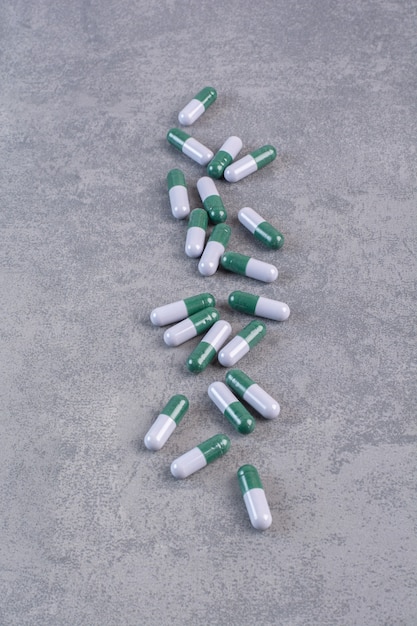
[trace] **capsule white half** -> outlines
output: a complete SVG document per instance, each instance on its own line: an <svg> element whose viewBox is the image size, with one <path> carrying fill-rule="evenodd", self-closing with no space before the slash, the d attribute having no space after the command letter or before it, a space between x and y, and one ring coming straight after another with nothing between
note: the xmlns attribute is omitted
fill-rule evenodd
<svg viewBox="0 0 417 626"><path fill-rule="evenodd" d="M214 156L214 153L208 148L191 136L182 146L182 152L187 156L199 164L203 166L207 165Z"/></svg>
<svg viewBox="0 0 417 626"><path fill-rule="evenodd" d="M188 257L193 258L199 258L204 250L205 239L206 235L206 231L202 228L197 226L192 226L187 231L185 246L185 252Z"/></svg>
<svg viewBox="0 0 417 626"><path fill-rule="evenodd" d="M203 203L209 197L213 195L219 196L216 186L213 180L207 176L202 176L197 182L197 186L198 192Z"/></svg>
<svg viewBox="0 0 417 626"><path fill-rule="evenodd" d="M157 326L164 326L186 318L188 315L186 304L183 300L179 301L158 307L153 310L150 315L150 319L152 323Z"/></svg>
<svg viewBox="0 0 417 626"><path fill-rule="evenodd" d="M244 157L233 163L227 167L224 173L224 178L229 182L237 182L244 178L252 173L256 172L258 168L257 164L254 158L249 154Z"/></svg>
<svg viewBox="0 0 417 626"><path fill-rule="evenodd" d="M253 488L246 492L243 497L244 501L252 526L258 530L265 530L271 526L272 521L272 517L264 490L260 488Z"/></svg>
<svg viewBox="0 0 417 626"><path fill-rule="evenodd" d="M238 218L239 222L253 234L258 226L266 220L256 212L250 207L244 207L238 211Z"/></svg>
<svg viewBox="0 0 417 626"><path fill-rule="evenodd" d="M175 478L182 479L186 478L195 472L203 468L208 464L202 451L197 447L195 447L173 461L170 468L172 474Z"/></svg>
<svg viewBox="0 0 417 626"><path fill-rule="evenodd" d="M258 300L255 310L255 315L277 321L284 321L288 319L290 315L290 307L286 303L275 300L269 299L261 296Z"/></svg>
<svg viewBox="0 0 417 626"><path fill-rule="evenodd" d="M205 108L202 102L196 99L192 99L180 112L178 116L178 119L181 125L187 126L191 125L205 112Z"/></svg>
<svg viewBox="0 0 417 626"><path fill-rule="evenodd" d="M249 387L243 395L243 399L249 404L266 419L274 419L280 414L280 406L278 402L256 383Z"/></svg>
<svg viewBox="0 0 417 626"><path fill-rule="evenodd" d="M210 384L208 388L208 396L222 413L224 413L228 406L238 400L226 385L223 382L217 381Z"/></svg>
<svg viewBox="0 0 417 626"><path fill-rule="evenodd" d="M267 283L277 280L278 275L278 269L273 265L254 258L250 258L246 266L245 276L253 278Z"/></svg>
<svg viewBox="0 0 417 626"><path fill-rule="evenodd" d="M219 265L220 259L225 250L225 248L220 242L216 241L209 241L206 246L202 255L200 261L198 265L198 269L201 275L206 276L211 276L215 274L217 270Z"/></svg>
<svg viewBox="0 0 417 626"><path fill-rule="evenodd" d="M164 414L160 414L155 421L145 436L144 441L146 448L155 451L159 450L163 447L170 436L176 428L176 422L170 417Z"/></svg>
<svg viewBox="0 0 417 626"><path fill-rule="evenodd" d="M231 367L237 363L243 356L249 352L250 347L247 341L243 338L237 335L219 352L218 359L221 365L225 367Z"/></svg>
<svg viewBox="0 0 417 626"><path fill-rule="evenodd" d="M183 219L187 217L190 212L190 208L188 195L187 188L182 185L176 185L169 190L169 197L172 214L176 219Z"/></svg>
<svg viewBox="0 0 417 626"><path fill-rule="evenodd" d="M163 336L165 344L169 346L174 347L179 345L187 341L196 336L196 330L195 326L191 320L187 318L170 328L165 331Z"/></svg>

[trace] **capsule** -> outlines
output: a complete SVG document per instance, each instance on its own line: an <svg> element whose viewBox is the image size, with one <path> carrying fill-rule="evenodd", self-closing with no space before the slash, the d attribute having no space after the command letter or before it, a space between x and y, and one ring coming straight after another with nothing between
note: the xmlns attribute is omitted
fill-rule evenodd
<svg viewBox="0 0 417 626"><path fill-rule="evenodd" d="M187 189L184 175L182 171L178 169L173 169L168 173L167 178L169 197L172 214L176 219L184 219L190 214L190 208Z"/></svg>
<svg viewBox="0 0 417 626"><path fill-rule="evenodd" d="M162 410L145 436L144 441L146 447L150 450L156 451L161 449L182 419L189 408L189 402L185 395L178 394L173 396Z"/></svg>
<svg viewBox="0 0 417 626"><path fill-rule="evenodd" d="M207 333L189 356L186 363L187 367L191 372L198 373L204 371L209 364L213 361L219 350L224 344L227 339L231 334L232 330L230 323L224 320L218 320Z"/></svg>
<svg viewBox="0 0 417 626"><path fill-rule="evenodd" d="M230 307L235 310L254 316L266 318L277 321L283 321L287 320L290 314L290 308L286 303L241 291L234 291L229 294L228 301Z"/></svg>
<svg viewBox="0 0 417 626"><path fill-rule="evenodd" d="M208 222L208 214L204 209L196 208L191 212L188 223L185 247L185 252L188 257L195 258L200 257L203 251L205 242L206 233Z"/></svg>
<svg viewBox="0 0 417 626"><path fill-rule="evenodd" d="M207 165L212 160L214 155L212 151L181 129L173 128L168 131L167 136L168 142L184 154L199 164L203 166Z"/></svg>
<svg viewBox="0 0 417 626"><path fill-rule="evenodd" d="M232 367L260 341L266 335L266 326L261 320L254 320L247 325L229 342L222 349L219 353L218 357L219 363L225 367Z"/></svg>
<svg viewBox="0 0 417 626"><path fill-rule="evenodd" d="M164 340L165 344L172 347L177 346L187 341L192 338L205 332L219 319L219 314L216 308L208 307L192 315L166 330L164 334Z"/></svg>
<svg viewBox="0 0 417 626"><path fill-rule="evenodd" d="M247 464L242 466L238 469L237 475L240 488L251 523L254 528L258 530L265 530L269 528L272 522L272 517L260 477L256 468L252 465Z"/></svg>
<svg viewBox="0 0 417 626"><path fill-rule="evenodd" d="M227 213L213 180L206 176L201 178L197 182L197 188L205 210L206 210L212 223L216 224L225 222L227 218Z"/></svg>
<svg viewBox="0 0 417 626"><path fill-rule="evenodd" d="M207 166L207 172L210 177L217 179L221 178L225 170L233 161L242 148L242 140L236 136L230 136L224 143Z"/></svg>
<svg viewBox="0 0 417 626"><path fill-rule="evenodd" d="M211 384L208 389L208 395L213 402L235 429L242 434L249 434L255 429L255 420L243 405L223 382L217 381Z"/></svg>
<svg viewBox="0 0 417 626"><path fill-rule="evenodd" d="M242 370L236 369L227 371L225 380L227 384L237 396L245 401L261 415L266 419L274 419L280 414L280 404L273 398L262 388L246 374Z"/></svg>
<svg viewBox="0 0 417 626"><path fill-rule="evenodd" d="M196 472L223 455L229 450L231 443L229 437L224 434L217 434L196 446L172 462L171 467L171 472L174 477L180 479L186 478Z"/></svg>
<svg viewBox="0 0 417 626"><path fill-rule="evenodd" d="M177 322L184 319L205 308L215 306L215 299L213 295L209 293L202 293L153 309L150 315L151 323L157 326L163 326Z"/></svg>
<svg viewBox="0 0 417 626"><path fill-rule="evenodd" d="M270 145L266 145L250 153L227 167L224 173L224 178L229 182L237 182L267 165L269 163L273 161L276 157L276 149Z"/></svg>
<svg viewBox="0 0 417 626"><path fill-rule="evenodd" d="M238 219L241 224L253 234L256 239L271 249L278 249L282 247L284 243L284 236L274 227L255 211L249 207L244 207L238 211Z"/></svg>
<svg viewBox="0 0 417 626"><path fill-rule="evenodd" d="M267 283L272 282L278 278L278 269L273 265L251 257L235 252L226 252L221 258L221 266L226 270Z"/></svg>
<svg viewBox="0 0 417 626"><path fill-rule="evenodd" d="M229 240L231 233L231 228L226 224L217 224L214 228L209 238L198 265L199 272L204 276L210 276L214 275L218 268L221 257L224 252Z"/></svg>
<svg viewBox="0 0 417 626"><path fill-rule="evenodd" d="M204 113L209 106L214 103L217 97L217 93L215 89L211 87L204 87L180 112L178 116L179 123L185 126L190 126Z"/></svg>

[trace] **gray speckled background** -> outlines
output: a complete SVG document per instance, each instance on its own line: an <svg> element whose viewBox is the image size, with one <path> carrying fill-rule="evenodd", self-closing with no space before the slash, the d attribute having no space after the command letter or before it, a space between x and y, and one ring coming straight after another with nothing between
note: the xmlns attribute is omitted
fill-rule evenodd
<svg viewBox="0 0 417 626"><path fill-rule="evenodd" d="M17 0L0 4L1 294L0 619L1 626L272 625L295 626L416 625L415 455L416 451L415 353L416 147L416 4L411 0L237 1ZM207 398L207 384L223 377L226 370L215 364L198 377L187 372L183 363L198 339L173 350L163 345L162 330L151 326L148 313L156 306L208 289L217 297L221 313L237 332L248 318L227 308L227 296L233 289L245 289L289 303L292 313L286 323L269 322L267 339L239 364L281 402L281 416L273 423L261 420L248 438L235 433ZM204 170L166 144L165 135L183 105L205 84L216 86L219 100L190 131L215 151L229 134L242 136L246 152L268 142L280 153L274 164L238 184L218 183L232 226L231 248L277 263L281 276L267 286L223 271L205 280L183 252L186 224L171 218L165 176L175 166L185 171L193 207L200 205L195 183ZM273 526L263 534L251 529L235 477L238 466L248 461L259 467L273 515ZM221 430L233 439L230 453L186 481L175 481L168 472L172 458ZM153 454L143 447L143 436L170 395L178 391L190 397L190 411L163 450ZM278 253L261 248L236 221L239 207L251 205L283 231L287 242Z"/></svg>

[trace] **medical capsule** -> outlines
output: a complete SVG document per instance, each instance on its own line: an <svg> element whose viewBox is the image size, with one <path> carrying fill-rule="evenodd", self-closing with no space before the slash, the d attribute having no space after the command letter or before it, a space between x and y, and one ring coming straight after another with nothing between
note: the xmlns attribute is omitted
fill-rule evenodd
<svg viewBox="0 0 417 626"><path fill-rule="evenodd" d="M229 182L237 182L267 165L269 163L273 161L276 157L276 149L270 145L266 145L250 153L227 167L224 173L224 178Z"/></svg>
<svg viewBox="0 0 417 626"><path fill-rule="evenodd" d="M224 434L217 434L193 448L172 462L171 467L171 473L176 478L183 479L189 476L225 454L229 450L231 443L229 437Z"/></svg>
<svg viewBox="0 0 417 626"><path fill-rule="evenodd" d="M168 173L167 178L169 197L172 214L176 219L184 219L190 214L190 208L187 189L184 175L182 171L178 169L173 169Z"/></svg>
<svg viewBox="0 0 417 626"><path fill-rule="evenodd" d="M188 223L185 247L185 252L188 257L195 258L200 257L203 251L205 242L206 233L208 222L208 213L203 209L197 208L192 211L191 212Z"/></svg>
<svg viewBox="0 0 417 626"><path fill-rule="evenodd" d="M184 416L189 407L189 401L184 395L178 394L173 396L162 410L145 436L144 441L146 447L150 450L156 451L161 449L165 444L168 439Z"/></svg>
<svg viewBox="0 0 417 626"><path fill-rule="evenodd" d="M280 404L273 398L262 388L246 374L242 370L236 369L227 371L225 379L227 384L237 396L246 402L266 419L274 419L280 414Z"/></svg>
<svg viewBox="0 0 417 626"><path fill-rule="evenodd" d="M151 323L157 326L163 326L177 322L184 319L201 310L206 308L215 306L215 299L213 295L209 293L202 293L168 304L153 309L150 315Z"/></svg>
<svg viewBox="0 0 417 626"><path fill-rule="evenodd" d="M267 283L272 282L278 277L278 269L273 265L251 257L235 252L226 252L221 258L220 263L223 268L229 271Z"/></svg>
<svg viewBox="0 0 417 626"><path fill-rule="evenodd" d="M214 155L212 151L181 129L173 128L168 131L167 136L168 142L184 154L199 164L203 166L207 165L212 159Z"/></svg>
<svg viewBox="0 0 417 626"><path fill-rule="evenodd" d="M247 464L242 466L238 469L237 476L239 484L244 501L252 526L258 530L265 530L270 527L272 521L272 517L260 477L256 468L252 465Z"/></svg>
<svg viewBox="0 0 417 626"><path fill-rule="evenodd" d="M220 350L218 357L219 363L225 367L232 367L246 354L255 346L259 343L266 333L266 326L261 320L254 320L247 325L229 342Z"/></svg>
<svg viewBox="0 0 417 626"><path fill-rule="evenodd" d="M238 211L238 219L241 224L254 235L256 239L271 249L278 249L282 247L284 243L284 236L260 215L250 207L244 207Z"/></svg>
<svg viewBox="0 0 417 626"><path fill-rule="evenodd" d="M217 224L214 228L208 240L198 265L199 272L204 276L210 276L214 275L218 268L221 256L224 252L229 240L231 233L231 229L229 225L225 224Z"/></svg>
<svg viewBox="0 0 417 626"><path fill-rule="evenodd" d="M187 341L192 338L205 332L219 319L219 315L218 310L212 307L208 307L208 308L201 310L166 330L163 337L165 344L172 347L177 346Z"/></svg>
<svg viewBox="0 0 417 626"><path fill-rule="evenodd" d="M215 179L221 178L227 166L229 166L233 161L242 148L242 141L239 137L231 136L224 143L207 166L207 172L209 176Z"/></svg>
<svg viewBox="0 0 417 626"><path fill-rule="evenodd" d="M217 97L217 93L215 89L211 87L204 87L180 112L178 116L179 123L185 126L190 126L205 112L210 105L214 103Z"/></svg>
<svg viewBox="0 0 417 626"><path fill-rule="evenodd" d="M232 332L232 328L229 322L222 320L218 320L207 333L189 356L186 363L187 367L191 372L198 373L202 372L214 359L218 352Z"/></svg>
<svg viewBox="0 0 417 626"><path fill-rule="evenodd" d="M290 308L286 303L241 291L234 291L229 294L228 301L230 307L235 310L254 316L266 318L277 321L283 321L287 320L290 314Z"/></svg>
<svg viewBox="0 0 417 626"><path fill-rule="evenodd" d="M213 402L235 429L242 434L249 434L255 429L255 420L243 405L223 382L217 381L211 384L208 389L208 395Z"/></svg>
<svg viewBox="0 0 417 626"><path fill-rule="evenodd" d="M213 180L206 176L200 178L197 182L197 188L205 210L206 210L212 223L216 224L225 222L227 218L227 213L223 203Z"/></svg>

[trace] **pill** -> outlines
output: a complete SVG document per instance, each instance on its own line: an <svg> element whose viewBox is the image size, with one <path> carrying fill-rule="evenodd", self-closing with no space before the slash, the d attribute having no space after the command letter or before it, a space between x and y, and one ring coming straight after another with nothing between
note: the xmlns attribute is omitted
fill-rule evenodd
<svg viewBox="0 0 417 626"><path fill-rule="evenodd" d="M237 475L239 484L250 520L253 527L258 530L265 530L271 526L272 518L270 510L259 474L256 468L252 465L247 464L242 466L238 470Z"/></svg>
<svg viewBox="0 0 417 626"><path fill-rule="evenodd" d="M224 344L232 331L230 323L224 320L219 320L214 324L189 356L186 363L187 367L191 372L198 373L204 371L209 364L213 361L219 350Z"/></svg>
<svg viewBox="0 0 417 626"><path fill-rule="evenodd" d="M253 320L247 325L229 342L219 351L218 359L221 365L225 367L232 367L255 346L259 343L266 333L266 326L261 320Z"/></svg>
<svg viewBox="0 0 417 626"><path fill-rule="evenodd" d="M170 468L172 475L176 478L183 479L196 472L223 455L229 450L231 443L229 437L224 434L217 434L193 448L173 461Z"/></svg>
<svg viewBox="0 0 417 626"><path fill-rule="evenodd" d="M214 182L211 178L204 176L197 181L197 188L205 210L206 210L212 223L217 224L226 221L227 215L224 205Z"/></svg>
<svg viewBox="0 0 417 626"><path fill-rule="evenodd" d="M202 293L171 303L153 309L150 315L151 323L157 326L163 326L177 322L184 319L201 310L206 308L215 306L215 299L213 295L209 293Z"/></svg>
<svg viewBox="0 0 417 626"><path fill-rule="evenodd" d="M177 346L200 334L206 332L219 318L218 310L212 307L208 307L192 315L166 330L163 337L165 344L172 347Z"/></svg>
<svg viewBox="0 0 417 626"><path fill-rule="evenodd" d="M255 238L268 247L272 249L280 249L284 243L284 237L281 232L280 232L255 211L249 207L244 207L238 211L238 221L253 234Z"/></svg>
<svg viewBox="0 0 417 626"><path fill-rule="evenodd" d="M213 402L235 429L242 434L249 434L255 429L255 419L224 383L219 381L211 383L208 389L208 395Z"/></svg>
<svg viewBox="0 0 417 626"><path fill-rule="evenodd" d="M187 189L184 175L182 171L178 169L173 169L168 173L167 178L169 197L172 214L176 219L184 219L190 214L190 208Z"/></svg>
<svg viewBox="0 0 417 626"><path fill-rule="evenodd" d="M164 446L168 439L184 416L189 407L189 401L183 394L177 394L171 398L162 410L145 436L144 441L146 447L150 450L156 451L161 449Z"/></svg>
<svg viewBox="0 0 417 626"><path fill-rule="evenodd" d="M276 157L276 149L270 145L265 145L234 162L225 169L224 176L228 182L237 182L267 165L269 163L273 161Z"/></svg>
<svg viewBox="0 0 417 626"><path fill-rule="evenodd" d="M280 404L273 398L261 387L246 374L242 370L236 369L227 371L225 379L228 386L236 393L238 397L242 399L246 402L266 419L274 419L280 414Z"/></svg>
<svg viewBox="0 0 417 626"><path fill-rule="evenodd" d="M217 224L214 228L208 240L198 265L199 272L204 276L211 276L215 274L218 268L221 256L222 256L228 243L231 233L231 228L226 224Z"/></svg>
<svg viewBox="0 0 417 626"><path fill-rule="evenodd" d="M273 265L251 257L235 252L227 252L222 255L220 262L223 268L229 271L264 282L273 282L278 276L278 269Z"/></svg>
<svg viewBox="0 0 417 626"><path fill-rule="evenodd" d="M214 155L212 151L181 129L173 128L168 131L167 136L168 142L184 154L199 164L205 166L211 161Z"/></svg>
<svg viewBox="0 0 417 626"><path fill-rule="evenodd" d="M231 308L240 312L277 321L283 321L287 320L290 314L290 308L286 303L241 291L235 291L229 294L228 301Z"/></svg>
<svg viewBox="0 0 417 626"><path fill-rule="evenodd" d="M192 125L205 111L210 105L214 103L217 97L217 93L215 89L211 87L205 87L179 112L178 119L181 124L187 126Z"/></svg>
<svg viewBox="0 0 417 626"><path fill-rule="evenodd" d="M188 223L185 247L185 252L188 257L195 258L200 257L203 251L205 242L206 233L208 222L208 213L203 209L197 208L192 211L191 212Z"/></svg>
<svg viewBox="0 0 417 626"><path fill-rule="evenodd" d="M227 166L229 166L233 161L242 148L242 141L239 137L231 136L224 143L207 166L207 172L210 177L217 179L221 178Z"/></svg>

